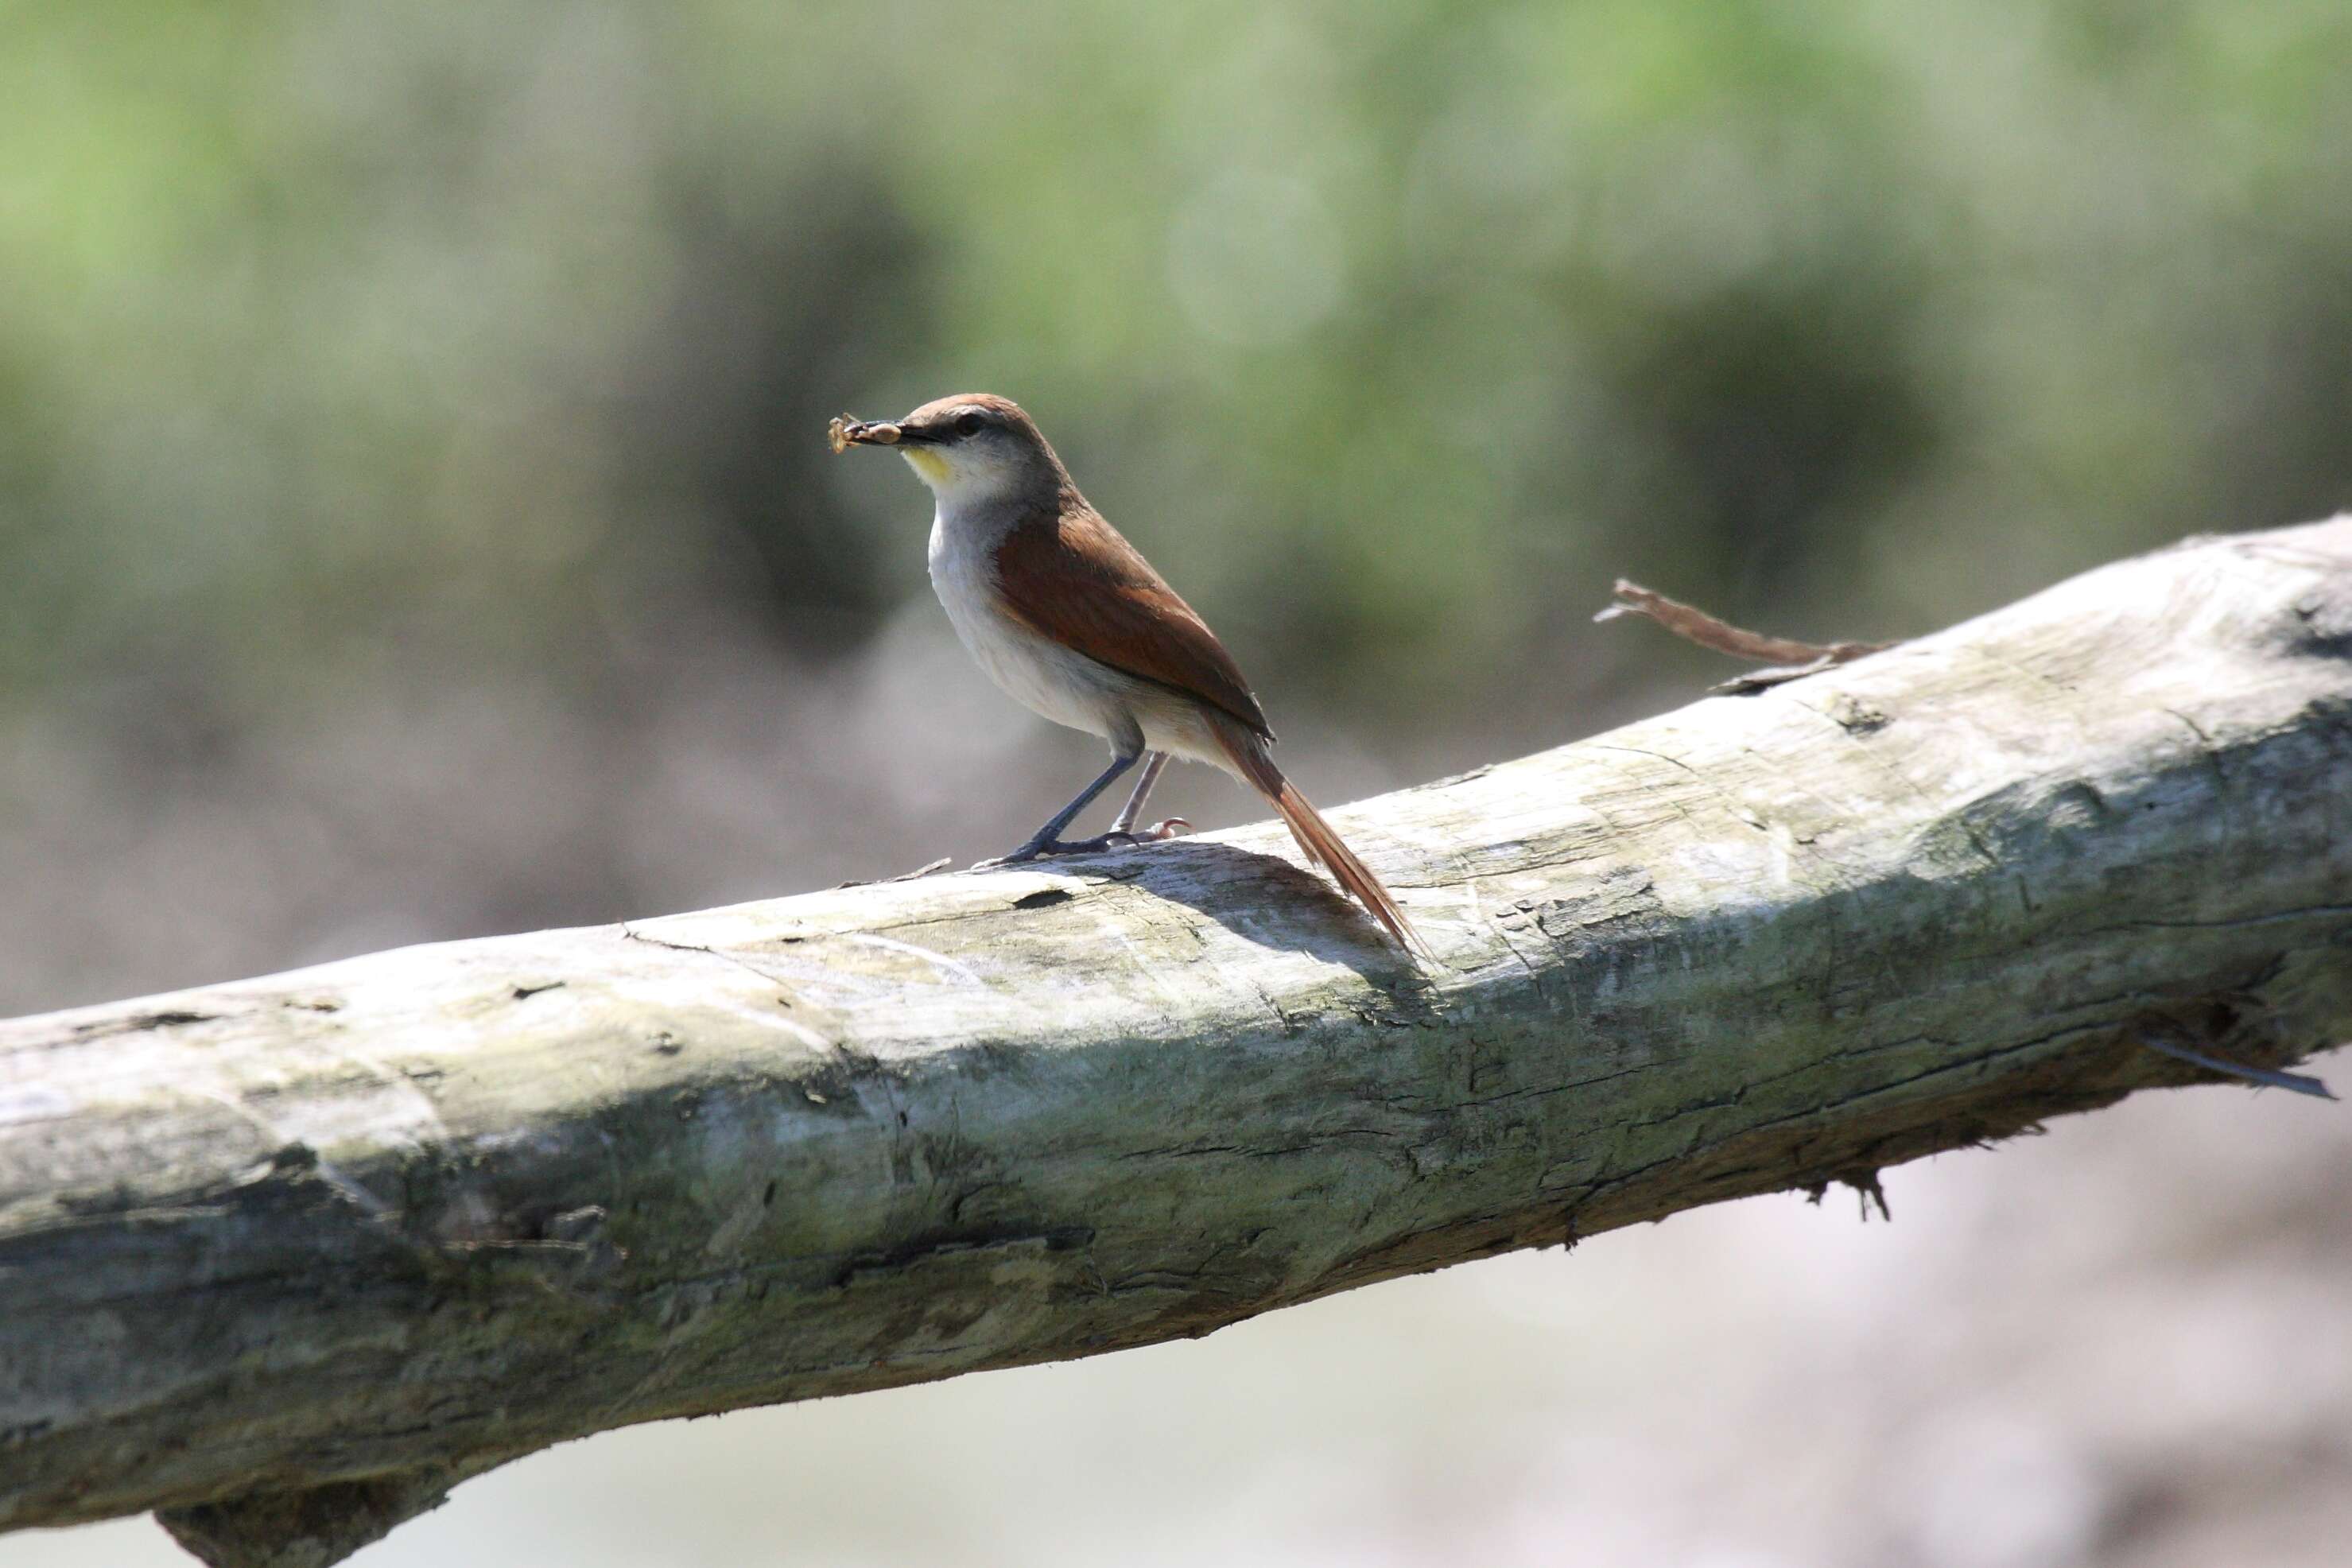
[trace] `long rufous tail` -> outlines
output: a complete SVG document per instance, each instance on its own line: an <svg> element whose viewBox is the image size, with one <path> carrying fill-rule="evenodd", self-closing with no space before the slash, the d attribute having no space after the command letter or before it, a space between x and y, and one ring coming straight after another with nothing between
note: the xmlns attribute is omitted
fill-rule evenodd
<svg viewBox="0 0 2352 1568"><path fill-rule="evenodd" d="M1309 861L1325 867L1339 883L1409 951L1426 955L1430 949L1379 879L1352 851L1321 815L1286 777L1271 757L1265 739L1219 713L1210 720L1219 743L1241 776L1254 787L1277 810Z"/></svg>

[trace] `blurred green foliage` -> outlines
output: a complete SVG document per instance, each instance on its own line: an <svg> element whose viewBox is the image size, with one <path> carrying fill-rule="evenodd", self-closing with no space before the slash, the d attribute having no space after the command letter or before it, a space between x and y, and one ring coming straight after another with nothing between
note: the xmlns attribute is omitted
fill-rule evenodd
<svg viewBox="0 0 2352 1568"><path fill-rule="evenodd" d="M813 6L712 0L661 7L411 0L402 4L0 4L0 687L18 700L123 671L170 669L233 710L332 691L394 658L451 669L515 659L593 683L611 646L717 621L761 627L814 658L856 647L920 579L925 500L896 465L828 459L822 422L982 386L1026 401L1094 496L1249 656L1334 700L1377 689L1433 710L1574 634L1620 572L1788 631L1863 635L1919 628L2173 534L2317 515L2352 500L2352 10L2333 0L2076 0L2076 4L1706 3Z"/></svg>

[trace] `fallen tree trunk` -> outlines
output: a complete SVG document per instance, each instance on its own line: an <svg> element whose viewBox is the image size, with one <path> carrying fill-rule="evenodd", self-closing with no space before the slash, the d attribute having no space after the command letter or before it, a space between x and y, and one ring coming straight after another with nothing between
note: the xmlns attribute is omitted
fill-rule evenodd
<svg viewBox="0 0 2352 1568"><path fill-rule="evenodd" d="M1873 1190L1879 1167L2203 1075L2142 1045L2153 1037L2249 1065L2289 1061L2352 1035L2352 520L2182 546L2099 571L1975 622L1753 697L1714 699L1602 737L1335 813L1433 943L1442 962L1419 972L1264 826L1015 870L879 885L616 926L447 944L0 1026L0 1529L151 1510L215 1563L328 1563L439 1499L454 1480L557 1441L631 1422L868 1389L1187 1336L1335 1290L1751 1194L1843 1181Z"/></svg>

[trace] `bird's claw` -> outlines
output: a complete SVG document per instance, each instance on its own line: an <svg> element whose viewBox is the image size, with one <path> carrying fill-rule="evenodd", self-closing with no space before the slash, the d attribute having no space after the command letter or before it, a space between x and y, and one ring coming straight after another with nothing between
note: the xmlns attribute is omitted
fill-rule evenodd
<svg viewBox="0 0 2352 1568"><path fill-rule="evenodd" d="M1165 819L1142 831L1112 830L1087 839L1034 841L1007 855L973 863L972 870L1002 868L1048 858L1104 852L1111 849L1135 847L1146 843L1162 841L1192 828L1190 822L1179 817Z"/></svg>

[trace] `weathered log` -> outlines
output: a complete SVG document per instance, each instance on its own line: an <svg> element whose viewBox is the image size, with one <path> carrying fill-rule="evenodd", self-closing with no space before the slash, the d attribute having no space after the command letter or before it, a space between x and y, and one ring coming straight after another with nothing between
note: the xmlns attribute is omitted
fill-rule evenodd
<svg viewBox="0 0 2352 1568"><path fill-rule="evenodd" d="M1879 1167L2205 1074L2140 1043L2152 1035L2221 1060L2274 1066L2352 1034L2352 520L2185 545L2090 574L2001 612L1756 696L1713 699L1608 735L1334 813L1434 944L1441 962L1419 970L1263 826L1021 869L873 886L608 927L454 943L0 1026L0 1529L152 1510L215 1563L331 1563L480 1470L560 1440L632 1422L862 1390L1147 1343L1375 1280L1780 1188L1873 1184Z"/></svg>

